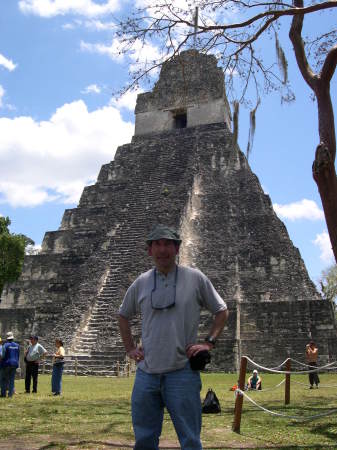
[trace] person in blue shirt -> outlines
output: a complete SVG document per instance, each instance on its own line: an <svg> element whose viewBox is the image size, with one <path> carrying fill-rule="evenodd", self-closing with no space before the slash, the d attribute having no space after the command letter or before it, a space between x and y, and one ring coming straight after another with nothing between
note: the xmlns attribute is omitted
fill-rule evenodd
<svg viewBox="0 0 337 450"><path fill-rule="evenodd" d="M14 392L14 386L16 370L19 365L19 359L20 351L19 344L14 341L14 337L12 332L8 332L6 338L7 338L6 342L2 347L2 368L1 393L1 397L6 397L6 391L8 387L8 397L12 397Z"/></svg>

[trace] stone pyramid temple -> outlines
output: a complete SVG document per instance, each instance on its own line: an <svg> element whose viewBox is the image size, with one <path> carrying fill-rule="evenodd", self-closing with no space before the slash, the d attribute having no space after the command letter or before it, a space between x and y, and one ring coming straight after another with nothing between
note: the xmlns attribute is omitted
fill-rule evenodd
<svg viewBox="0 0 337 450"><path fill-rule="evenodd" d="M22 275L17 282L5 288L0 303L0 335L12 330L21 342L33 332L48 349L52 349L55 337L63 337L69 358L77 356L79 372L106 375L115 373L116 367L125 362L125 355L118 332L117 312L126 289L139 274L152 266L146 251L145 237L155 223L164 223L178 228L183 240L179 264L197 267L209 277L229 306L230 318L213 356L210 370L237 371L241 355L247 355L266 366L276 366L289 356L304 361L304 348L309 339L317 341L322 362L337 358L337 336L332 305L320 297L309 277L298 249L294 247L283 224L274 213L270 199L263 191L257 177L253 174L245 157L232 139L230 112L225 93L224 76L214 57L189 50L164 65L153 91L137 96L135 132L131 143L119 147L113 161L102 166L96 184L86 187L76 208L66 210L58 231L46 232L40 254L26 257ZM211 317L204 312L200 329L200 339L207 333ZM134 333L139 336L139 319L134 320Z"/></svg>

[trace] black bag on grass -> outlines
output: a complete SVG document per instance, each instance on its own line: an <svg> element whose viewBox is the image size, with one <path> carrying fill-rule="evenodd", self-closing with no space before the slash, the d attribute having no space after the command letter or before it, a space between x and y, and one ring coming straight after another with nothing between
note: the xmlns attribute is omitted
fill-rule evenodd
<svg viewBox="0 0 337 450"><path fill-rule="evenodd" d="M208 391L204 400L202 404L202 413L208 414L209 413L220 413L221 409L219 401L215 393L212 389L208 389Z"/></svg>

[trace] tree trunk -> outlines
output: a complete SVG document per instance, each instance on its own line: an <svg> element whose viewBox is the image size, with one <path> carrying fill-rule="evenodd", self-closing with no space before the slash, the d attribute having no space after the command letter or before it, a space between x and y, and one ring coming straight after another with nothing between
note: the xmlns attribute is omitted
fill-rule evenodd
<svg viewBox="0 0 337 450"><path fill-rule="evenodd" d="M337 263L337 180L335 167L336 145L336 140L334 120L334 115L330 93L330 82L336 68L337 60L337 46L332 47L328 53L324 63L320 74L315 74L310 67L306 56L304 43L301 35L302 31L304 15L298 14L293 17L289 35L294 48L295 55L298 67L304 79L316 95L317 100L320 144L317 147L312 168L313 177L317 185L321 199L333 253ZM303 0L293 0L294 7L303 8Z"/></svg>
<svg viewBox="0 0 337 450"><path fill-rule="evenodd" d="M313 173L313 177L317 185L321 199L329 235L335 259L337 263L337 179L335 167L335 158L336 150L335 133L334 118L330 95L330 82L326 83L319 83L316 87L315 91L318 107L319 133L321 142L317 147L312 168Z"/></svg>

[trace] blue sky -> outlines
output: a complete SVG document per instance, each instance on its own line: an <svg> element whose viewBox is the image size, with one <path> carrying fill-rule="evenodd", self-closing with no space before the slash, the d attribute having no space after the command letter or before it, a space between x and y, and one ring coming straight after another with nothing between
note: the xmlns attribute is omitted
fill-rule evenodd
<svg viewBox="0 0 337 450"><path fill-rule="evenodd" d="M46 231L55 230L59 227L64 209L75 207L84 186L94 182L102 165L112 160L117 146L131 141L134 129L135 93L130 93L117 100L111 94L127 80L129 66L133 59L126 60L117 55L111 31L113 20L133 3L123 0L97 1L91 0L12 0L1 2L0 13L0 214L11 218L11 232L28 234L39 246ZM297 101L289 105L282 105L276 93L264 98L257 114L257 126L253 151L249 160L252 169L259 178L263 188L270 196L276 212L284 222L294 245L298 247L313 281L317 282L322 270L331 265L333 260L320 200L316 186L311 176L311 166L318 141L316 104L310 99L310 91L301 78L291 53L288 58L290 77ZM248 110L241 109L241 118L239 140L241 148L245 151L248 134ZM325 26L325 21L335 21L334 11L328 15L317 15L307 20L309 27ZM262 51L270 52L270 43L264 41ZM157 51L150 46L147 50L149 56ZM335 106L336 81L332 86ZM283 46L290 48L286 36Z"/></svg>

